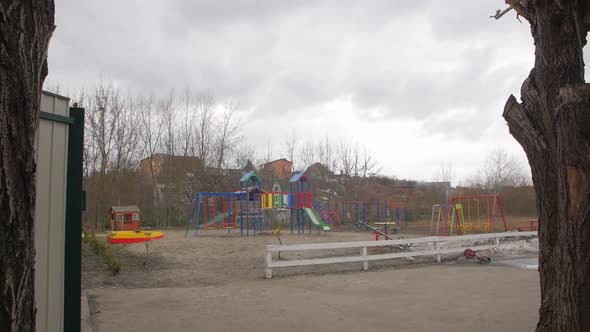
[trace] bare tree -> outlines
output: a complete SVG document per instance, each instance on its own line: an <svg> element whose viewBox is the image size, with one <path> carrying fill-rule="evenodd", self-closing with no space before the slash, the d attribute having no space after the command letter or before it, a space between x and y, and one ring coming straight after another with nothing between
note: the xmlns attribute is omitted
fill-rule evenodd
<svg viewBox="0 0 590 332"><path fill-rule="evenodd" d="M484 185L485 189L493 193L499 193L504 186L515 186L521 183L524 176L523 166L512 156L508 154L505 150L495 149L488 154L485 160L481 173L482 177L483 177L481 183Z"/></svg>
<svg viewBox="0 0 590 332"><path fill-rule="evenodd" d="M179 148L180 152L183 156L194 155L196 151L193 149L195 139L194 126L196 115L195 99L188 87L183 92L181 99L181 117L179 137Z"/></svg>
<svg viewBox="0 0 590 332"><path fill-rule="evenodd" d="M255 149L251 146L247 144L243 142L237 145L235 149L235 153L233 155L233 160L231 163L235 169L244 169L253 170L253 165L259 162L258 158L256 156ZM248 165L249 162L252 165Z"/></svg>
<svg viewBox="0 0 590 332"><path fill-rule="evenodd" d="M116 133L116 123L118 122L122 107L120 100L119 91L111 86L100 83L95 89L94 93L91 97L87 109L87 130L89 138L95 148L97 164L98 169L93 169L103 175L108 171L115 143Z"/></svg>
<svg viewBox="0 0 590 332"><path fill-rule="evenodd" d="M176 155L176 146L177 148L176 140L177 140L175 124L177 113L176 115L176 110L173 106L174 100L174 94L172 90L167 97L159 100L158 105L162 118L164 129L163 139L162 141L167 155L172 156Z"/></svg>
<svg viewBox="0 0 590 332"><path fill-rule="evenodd" d="M590 87L585 83L583 50L590 25L590 6L587 1L537 0L506 0L508 4L523 18L529 22L535 48L535 65L521 87L521 104L512 95L507 100L503 115L507 122L511 133L521 145L528 157L535 188L539 222L541 306L537 331L590 331L590 257L584 253L590 252L590 159Z"/></svg>
<svg viewBox="0 0 590 332"><path fill-rule="evenodd" d="M441 163L437 173L433 176L433 180L435 181L442 182L447 182L451 183L455 180L456 176L456 170L453 165L453 161L446 161Z"/></svg>
<svg viewBox="0 0 590 332"><path fill-rule="evenodd" d="M293 164L295 169L296 162L295 161L295 155L297 147L298 139L295 133L296 132L291 132L291 134L285 137L285 141L284 141L286 152L286 154L289 159Z"/></svg>
<svg viewBox="0 0 590 332"><path fill-rule="evenodd" d="M137 117L138 123L138 132L143 153L148 159L148 165L152 186L154 201L157 210L156 221L156 226L159 226L160 220L158 213L159 213L161 206L160 188L158 182L155 160L154 157L159 150L163 134L165 129L163 125L162 115L159 108L155 104L154 97L139 97Z"/></svg>
<svg viewBox="0 0 590 332"><path fill-rule="evenodd" d="M319 161L326 169L330 171L334 171L336 167L336 153L335 149L328 136L326 136L323 141L319 142L316 147L316 154Z"/></svg>
<svg viewBox="0 0 590 332"><path fill-rule="evenodd" d="M341 141L338 146L338 158L339 162L338 162L340 170L340 174L348 176L352 176L355 169L354 163L355 165L355 160L354 156L358 153L355 152L358 151L358 144L352 145L344 141Z"/></svg>
<svg viewBox="0 0 590 332"><path fill-rule="evenodd" d="M106 175L114 166L116 173L120 165L123 149L121 148L126 134L123 127L127 125L123 119L125 106L118 90L109 84L101 83L96 86L91 94L82 93L82 97L86 96L86 118L85 127L87 135L85 134L86 160L91 163L86 165L89 173L98 175L92 193L95 197L94 212L94 227L98 230L102 225L100 216L106 215L107 207L112 189L112 182L117 180Z"/></svg>
<svg viewBox="0 0 590 332"><path fill-rule="evenodd" d="M378 164L367 151L365 146L363 147L362 156L355 158L356 160L360 161L360 167L358 167L359 173L364 178L374 176L380 172L380 167L378 167Z"/></svg>
<svg viewBox="0 0 590 332"><path fill-rule="evenodd" d="M224 107L222 118L218 127L218 134L215 140L215 150L214 148L217 169L221 170L222 168L226 166L228 155L233 152L235 145L243 138L239 135L240 121L235 119L235 105L231 103L227 103Z"/></svg>
<svg viewBox="0 0 590 332"><path fill-rule="evenodd" d="M157 102L162 123L163 130L162 137L162 143L165 154L164 158L165 168L164 170L167 183L158 183L158 193L160 197L160 207L162 210L158 214L162 216L162 226L167 227L171 222L175 215L177 200L177 188L183 181L184 174L177 174L177 168L173 164L176 153L177 141L175 124L176 116L176 110L174 107L174 94L172 90L167 97L161 99ZM173 183L170 182L172 178Z"/></svg>
<svg viewBox="0 0 590 332"><path fill-rule="evenodd" d="M88 95L85 90L81 90L78 96L73 100L77 100L80 107L85 107L85 119L86 117L85 125L85 129L83 158L84 161L83 170L85 176L88 177L98 169L98 158L99 154L98 151L97 144L94 144L93 137L91 133L90 123L88 120L91 109L87 106L90 104Z"/></svg>
<svg viewBox="0 0 590 332"><path fill-rule="evenodd" d="M316 153L315 155L316 149L314 144L311 140L307 140L300 150L300 153L299 160L301 160L301 165L303 168L303 170L307 169L311 165L316 162Z"/></svg>
<svg viewBox="0 0 590 332"><path fill-rule="evenodd" d="M139 138L138 134L135 128L135 111L133 99L128 97L123 100L121 104L120 112L115 121L114 150L115 153L112 170L117 174L122 170L129 170L136 165L138 150L137 146Z"/></svg>
<svg viewBox="0 0 590 332"><path fill-rule="evenodd" d="M34 236L34 215L36 199L35 180L36 176L35 153L35 140L40 108L41 88L48 72L47 51L54 28L54 1L0 1L0 253L0 331L14 332L19 331L35 331L34 270L35 259Z"/></svg>
<svg viewBox="0 0 590 332"><path fill-rule="evenodd" d="M268 163L272 161L273 159L273 154L272 150L273 150L272 142L270 138L267 138L267 147L265 156L264 161L264 163Z"/></svg>
<svg viewBox="0 0 590 332"><path fill-rule="evenodd" d="M438 202L446 202L450 194L450 191L452 184L456 177L456 171L453 165L452 161L444 161L446 162L441 162L440 167L433 177L433 181L437 182L434 187L434 199Z"/></svg>
<svg viewBox="0 0 590 332"><path fill-rule="evenodd" d="M197 120L196 121L196 145L196 156L198 157L207 165L211 165L211 150L215 132L214 123L214 112L216 105L215 99L211 93L202 93L196 97Z"/></svg>

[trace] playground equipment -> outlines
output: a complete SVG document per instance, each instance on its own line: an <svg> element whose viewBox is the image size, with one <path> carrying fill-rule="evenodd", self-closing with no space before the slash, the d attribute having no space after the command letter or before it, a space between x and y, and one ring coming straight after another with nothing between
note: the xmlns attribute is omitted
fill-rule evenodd
<svg viewBox="0 0 590 332"><path fill-rule="evenodd" d="M112 244L144 243L146 250L146 258L143 262L144 267L147 264L150 256L149 250L149 246L153 240L158 240L163 238L164 236L163 232L159 231L137 230L132 231L117 231L111 232L107 234L107 241Z"/></svg>
<svg viewBox="0 0 590 332"><path fill-rule="evenodd" d="M223 228L228 230L228 234L236 226L235 222L235 213L233 213L232 207L236 207L236 201L238 198L239 194L234 193L216 192L202 192L197 194L194 200L188 222L187 224L185 236L187 235L190 224L194 221L195 223L195 236L197 235L198 227L202 217L202 228L206 230L218 229L218 224L223 220ZM218 210L220 201L222 205L222 213Z"/></svg>
<svg viewBox="0 0 590 332"><path fill-rule="evenodd" d="M326 232L331 230L331 226L330 225L323 222L323 221L315 209L311 208L303 208L303 210L311 222L312 223L321 229Z"/></svg>
<svg viewBox="0 0 590 332"><path fill-rule="evenodd" d="M386 233L398 233L403 225L407 226L408 220L408 209L400 203L384 200L377 200L375 201L344 201L334 204L340 211L345 224L354 225L358 231L359 227L359 221L364 224L373 224L377 227L382 229Z"/></svg>
<svg viewBox="0 0 590 332"><path fill-rule="evenodd" d="M343 226L339 210L330 210L328 205L328 207L327 208L317 207L316 209L321 218L321 219L326 221L331 225L332 229L338 229L338 231L342 232L343 230Z"/></svg>
<svg viewBox="0 0 590 332"><path fill-rule="evenodd" d="M372 231L379 235L380 235L389 240L395 240L391 236L378 229L373 227L368 224L361 221L357 221L358 224L364 228ZM378 240L378 236L376 239Z"/></svg>
<svg viewBox="0 0 590 332"><path fill-rule="evenodd" d="M380 241L379 236L383 236L385 239L390 240L395 240L404 239L404 237L400 236L396 239L395 239L388 234L379 229L376 228L369 225L369 224L358 221L357 223L364 228L371 231L375 232L377 242L379 239ZM399 247L401 250L405 250L409 249L412 245L411 242L410 244L400 244Z"/></svg>
<svg viewBox="0 0 590 332"><path fill-rule="evenodd" d="M526 225L518 225L517 227L517 231L537 231L538 229L538 220L528 220Z"/></svg>
<svg viewBox="0 0 590 332"><path fill-rule="evenodd" d="M502 203L499 195L474 195L472 196L456 196L450 197L447 205L443 205L439 204L433 205L430 229L430 234L435 235L460 235L472 232L494 232L494 222L496 218L496 209L499 210L504 232L508 230L503 211Z"/></svg>
<svg viewBox="0 0 590 332"><path fill-rule="evenodd" d="M429 234L432 235L438 235L441 228L446 227L450 227L450 225L445 225L446 220L448 205L444 204L436 204L432 206L432 213L430 225L430 229Z"/></svg>
<svg viewBox="0 0 590 332"><path fill-rule="evenodd" d="M261 198L262 194L262 182L256 173L253 171L245 174L240 180L240 189L236 192L200 192L195 195L189 216L186 228L185 237L187 236L190 225L195 224L195 236L198 235L199 224L204 230L217 229L219 224L231 234L231 229L239 228L242 236L246 230L246 235L249 235L251 228L254 234L256 234L264 229L264 221Z"/></svg>
<svg viewBox="0 0 590 332"><path fill-rule="evenodd" d="M325 232L330 231L331 227L328 223L324 222L312 205L312 197L311 184L304 172L296 172L289 181L289 202L288 206L291 211L291 233L294 233L294 227L296 227L298 235L305 232L306 220L306 216L308 221L310 235L312 231L312 224Z"/></svg>
<svg viewBox="0 0 590 332"><path fill-rule="evenodd" d="M112 244L116 244L139 243L148 242L154 240L162 239L164 236L163 232L159 231L135 230L137 231L117 231L111 232L107 234L107 241Z"/></svg>
<svg viewBox="0 0 590 332"><path fill-rule="evenodd" d="M251 230L254 235L268 230L269 224L264 215L265 211L274 210L291 211L291 232L297 229L298 234L304 234L307 220L310 234L314 224L320 230L326 232L332 229L330 223L324 221L312 205L312 195L310 182L303 172L297 173L290 179L290 192L273 192L265 193L262 189L262 181L255 171L244 174L240 181L240 189L235 192L201 192L196 194L194 198L186 227L185 237L188 236L189 227L194 223L196 237L200 226L203 230L211 230L220 228L227 229L228 235L234 229L239 227L241 235L249 235Z"/></svg>
<svg viewBox="0 0 590 332"><path fill-rule="evenodd" d="M275 209L288 208L289 202L289 194L286 192L267 192L262 194L261 198L262 200L262 209Z"/></svg>
<svg viewBox="0 0 590 332"><path fill-rule="evenodd" d="M238 196L239 207L236 218L239 220L240 234L243 235L244 231L244 225L246 228L246 235L249 235L251 225L255 235L264 229L264 217L262 211L262 181L255 171L252 171L245 174L240 180L240 189Z"/></svg>

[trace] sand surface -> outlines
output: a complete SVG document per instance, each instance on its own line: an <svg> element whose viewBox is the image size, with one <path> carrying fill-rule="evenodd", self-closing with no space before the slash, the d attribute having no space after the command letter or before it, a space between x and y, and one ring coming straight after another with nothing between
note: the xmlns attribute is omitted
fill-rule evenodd
<svg viewBox="0 0 590 332"><path fill-rule="evenodd" d="M520 331L535 330L539 297L538 274L533 270L519 269L498 264L483 265L454 256L448 256L440 266L428 258L411 261L401 259L370 263L370 271L360 271L361 263L277 269L273 270L273 279L264 280L264 245L279 243L274 235L241 238L236 234L227 235L222 231L203 232L202 237L184 239L184 231L167 231L165 238L150 245L150 256L146 265L145 245L141 244L113 247L116 257L124 263L120 275L112 276L89 250L85 250L83 262L83 287L88 295L92 323L95 331L378 331ZM284 234L281 239L285 244L303 243L372 240L375 236L365 232L299 236ZM495 260L517 257L533 257L535 252L526 245L516 244L514 251L490 253ZM282 259L336 255L347 252L283 253ZM380 248L374 250L386 252L399 250L395 248Z"/></svg>

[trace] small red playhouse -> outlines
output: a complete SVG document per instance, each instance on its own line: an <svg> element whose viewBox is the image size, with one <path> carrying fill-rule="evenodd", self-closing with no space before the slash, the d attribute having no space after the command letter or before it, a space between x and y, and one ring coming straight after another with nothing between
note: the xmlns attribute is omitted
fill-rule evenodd
<svg viewBox="0 0 590 332"><path fill-rule="evenodd" d="M141 222L141 216L140 209L134 205L129 206L112 206L110 211L111 221L111 231L124 231L139 230Z"/></svg>

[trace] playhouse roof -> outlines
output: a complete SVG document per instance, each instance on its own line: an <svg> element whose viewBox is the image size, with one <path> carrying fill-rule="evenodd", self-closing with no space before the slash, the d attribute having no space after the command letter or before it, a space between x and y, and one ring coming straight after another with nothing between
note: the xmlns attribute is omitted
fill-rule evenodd
<svg viewBox="0 0 590 332"><path fill-rule="evenodd" d="M262 181L255 171L251 171L245 174L244 174L240 180L240 182L246 182L244 181L255 180L259 182L257 183L262 183Z"/></svg>
<svg viewBox="0 0 590 332"><path fill-rule="evenodd" d="M135 212L139 212L140 210L138 206L134 205L131 205L127 206L113 206L112 205L111 210L116 213Z"/></svg>
<svg viewBox="0 0 590 332"><path fill-rule="evenodd" d="M251 192L255 192L257 191L260 193L264 193L265 191L260 188L256 186L250 186L246 188L244 188L241 190L238 189L230 193L234 195L238 195L241 193Z"/></svg>
<svg viewBox="0 0 590 332"><path fill-rule="evenodd" d="M301 182L305 182L309 181L308 177L305 174L305 172L297 172L299 173L295 173L289 181L291 183L300 181Z"/></svg>

